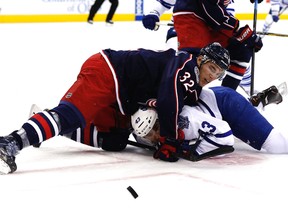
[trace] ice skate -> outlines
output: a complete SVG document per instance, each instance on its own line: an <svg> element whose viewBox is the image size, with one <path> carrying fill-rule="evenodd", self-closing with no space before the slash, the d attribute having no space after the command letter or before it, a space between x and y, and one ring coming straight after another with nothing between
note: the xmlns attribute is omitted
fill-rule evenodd
<svg viewBox="0 0 288 216"><path fill-rule="evenodd" d="M16 143L16 139L11 135L8 135L10 136L0 137L0 174L6 174L15 172L17 170L17 166L15 162L15 156L19 151L19 149Z"/></svg>
<svg viewBox="0 0 288 216"><path fill-rule="evenodd" d="M107 20L106 22L106 26L113 26L114 22L111 20Z"/></svg>
<svg viewBox="0 0 288 216"><path fill-rule="evenodd" d="M282 102L283 98L280 92L279 92L277 87L273 85L273 86L270 87L264 90L263 91L256 94L251 97L250 100L253 106L257 106L261 103L260 102L263 104L263 108L264 107L270 104L278 104Z"/></svg>

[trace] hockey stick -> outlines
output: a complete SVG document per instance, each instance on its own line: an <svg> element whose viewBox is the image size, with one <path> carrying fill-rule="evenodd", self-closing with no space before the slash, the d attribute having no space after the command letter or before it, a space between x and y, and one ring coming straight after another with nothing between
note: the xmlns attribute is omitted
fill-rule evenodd
<svg viewBox="0 0 288 216"><path fill-rule="evenodd" d="M172 27L175 25L172 23L166 23L156 22L156 25L161 26L168 26Z"/></svg>
<svg viewBox="0 0 288 216"><path fill-rule="evenodd" d="M255 66L255 47L253 50L251 64L251 82L250 95L253 95L254 91L254 82ZM254 8L253 25L253 32L256 32L257 20L258 3L258 0L255 0L254 4Z"/></svg>
<svg viewBox="0 0 288 216"><path fill-rule="evenodd" d="M128 140L127 143L128 144L132 146L139 147L145 149L147 149L152 151L156 151L158 149L154 146L152 146L143 144L130 140Z"/></svg>
<svg viewBox="0 0 288 216"><path fill-rule="evenodd" d="M288 37L288 34L273 33L269 32L263 32L257 31L256 34L263 35L272 36L287 37Z"/></svg>
<svg viewBox="0 0 288 216"><path fill-rule="evenodd" d="M212 134L206 134L200 131L199 129L199 136L197 139L193 140L193 144L186 145L182 145L181 149L178 153L174 153L176 157L190 161L195 162L205 159L225 154L230 153L234 151L234 146L216 145L218 148L215 149L200 155L196 154L196 149L199 145L204 137ZM149 150L154 151L158 150L157 145L153 146L139 143L134 141L128 140L127 144Z"/></svg>
<svg viewBox="0 0 288 216"><path fill-rule="evenodd" d="M172 23L166 23L156 22L156 24L154 30L155 31L157 31L158 30L160 26L167 26L172 27L175 25Z"/></svg>

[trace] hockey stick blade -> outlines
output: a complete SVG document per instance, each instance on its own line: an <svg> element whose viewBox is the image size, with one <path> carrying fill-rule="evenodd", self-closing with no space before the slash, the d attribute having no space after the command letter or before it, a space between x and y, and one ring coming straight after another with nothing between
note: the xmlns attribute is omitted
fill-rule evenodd
<svg viewBox="0 0 288 216"><path fill-rule="evenodd" d="M223 146L218 148L200 155L191 154L190 152L184 152L180 154L176 155L180 158L194 162L196 162L205 159L217 156L226 154L231 153L234 151L234 147L232 146Z"/></svg>

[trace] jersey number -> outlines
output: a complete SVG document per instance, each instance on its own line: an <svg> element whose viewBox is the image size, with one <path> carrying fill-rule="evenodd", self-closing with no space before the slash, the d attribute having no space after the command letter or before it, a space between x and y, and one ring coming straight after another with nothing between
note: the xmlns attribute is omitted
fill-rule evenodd
<svg viewBox="0 0 288 216"><path fill-rule="evenodd" d="M203 121L201 125L203 129L203 131L210 134L215 132L216 131L216 127L208 122L207 121Z"/></svg>
<svg viewBox="0 0 288 216"><path fill-rule="evenodd" d="M186 91L187 93L187 91L191 93L195 92L195 90L193 90L193 87L195 83L191 78L191 74L189 72L185 72L183 76L181 76L179 80L180 80L180 81L183 85Z"/></svg>

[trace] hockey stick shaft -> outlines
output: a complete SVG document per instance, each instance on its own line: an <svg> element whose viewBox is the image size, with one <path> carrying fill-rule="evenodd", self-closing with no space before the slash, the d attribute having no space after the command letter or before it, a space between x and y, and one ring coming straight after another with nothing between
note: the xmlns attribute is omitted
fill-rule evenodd
<svg viewBox="0 0 288 216"><path fill-rule="evenodd" d="M275 36L284 37L288 37L288 34L273 33L269 32L255 32L260 35Z"/></svg>
<svg viewBox="0 0 288 216"><path fill-rule="evenodd" d="M156 25L161 26L168 26L172 27L175 25L172 23L165 23L157 22Z"/></svg>
<svg viewBox="0 0 288 216"><path fill-rule="evenodd" d="M253 95L254 93L254 82L255 66L255 47L253 50L251 62L251 82L250 95ZM253 31L256 32L257 22L257 18L258 4L258 0L255 0L254 4L254 8L253 25Z"/></svg>
<svg viewBox="0 0 288 216"><path fill-rule="evenodd" d="M155 151L156 149L156 147L143 144L139 143L134 141L128 140L127 144L137 147L139 147L145 149L152 150L150 151Z"/></svg>
<svg viewBox="0 0 288 216"><path fill-rule="evenodd" d="M211 151L205 153L201 155L191 153L187 154L180 153L176 153L175 156L179 158L194 162L199 161L204 159L221 155L233 152L234 150L233 146L223 146L220 148L218 148ZM128 140L128 144L135 147L139 147L144 149L152 151L156 151L158 149L154 146L152 146L139 143L134 141ZM196 147L193 148L196 149ZM197 145L198 146L199 142Z"/></svg>

